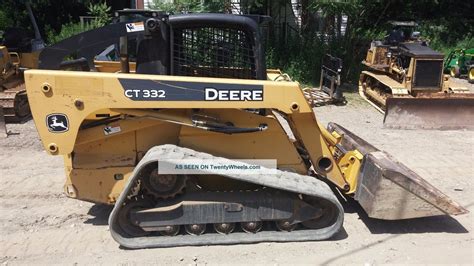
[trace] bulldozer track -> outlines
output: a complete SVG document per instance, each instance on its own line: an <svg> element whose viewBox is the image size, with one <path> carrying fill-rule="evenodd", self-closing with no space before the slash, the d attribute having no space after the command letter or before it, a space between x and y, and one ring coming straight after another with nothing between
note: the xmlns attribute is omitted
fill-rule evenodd
<svg viewBox="0 0 474 266"><path fill-rule="evenodd" d="M0 92L0 106L4 109L5 123L17 123L25 121L31 117L31 113L29 108L25 84L24 82L13 82L5 85L7 87L11 87ZM9 86L11 83L13 86Z"/></svg>
<svg viewBox="0 0 474 266"><path fill-rule="evenodd" d="M254 233L237 232L225 235L213 233L196 236L191 235L159 236L128 237L119 224L119 213L127 199L131 196L140 172L146 165L160 161L166 161L172 163L177 163L184 159L202 158L211 159L217 163L230 164L232 160L172 145L164 145L151 148L135 168L133 174L128 180L124 190L116 202L109 219L109 223L111 235L121 246L133 249L199 245L232 244L268 242L309 241L324 240L332 237L341 229L343 222L343 208L327 184L313 177L277 170L275 174L269 175L257 174L259 175L241 174L237 175L229 174L223 176L240 181L253 183L261 186L300 194L326 202L326 208L334 217L324 227L317 229L298 230L290 232L270 231L262 231ZM213 174L213 170L208 169L209 174Z"/></svg>
<svg viewBox="0 0 474 266"><path fill-rule="evenodd" d="M377 83L381 86L385 86L385 88L389 89L387 86L377 82L377 80L370 76L367 76L363 83L359 83L359 95L371 105L378 111L383 114L385 114L385 110L386 106L381 105L381 104L374 101L372 99L367 93L366 90L373 90L374 92L386 94L386 98L392 97L394 96L383 91L382 93L383 89L382 87L371 87L373 86ZM370 85L366 84L369 83Z"/></svg>

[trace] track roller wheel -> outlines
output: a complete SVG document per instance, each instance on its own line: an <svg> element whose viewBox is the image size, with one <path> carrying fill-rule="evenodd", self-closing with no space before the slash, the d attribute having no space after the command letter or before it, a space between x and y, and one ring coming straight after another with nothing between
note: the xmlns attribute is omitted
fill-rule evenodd
<svg viewBox="0 0 474 266"><path fill-rule="evenodd" d="M297 228L298 224L297 223L293 224L288 220L279 220L281 221L276 221L275 224L278 230L283 231L291 232L292 231Z"/></svg>
<svg viewBox="0 0 474 266"><path fill-rule="evenodd" d="M257 222L245 222L241 223L241 226L242 230L248 233L256 233L260 231L262 229L263 223L259 221L255 221Z"/></svg>
<svg viewBox="0 0 474 266"><path fill-rule="evenodd" d="M206 230L206 224L192 224L188 225L185 225L184 227L186 232L191 235L203 235Z"/></svg>
<svg viewBox="0 0 474 266"><path fill-rule="evenodd" d="M165 230L161 231L160 232L161 235L166 236L175 236L179 233L180 229L180 226L178 225L170 225L166 226Z"/></svg>
<svg viewBox="0 0 474 266"><path fill-rule="evenodd" d="M127 234L132 237L137 237L146 236L150 234L150 232L147 232L140 228L139 226L135 225L133 221L131 221L130 214L133 210L144 209L153 207L152 202L145 199L140 199L136 198L131 201L126 203L120 211L118 215L118 224L123 231Z"/></svg>
<svg viewBox="0 0 474 266"><path fill-rule="evenodd" d="M235 228L235 224L233 223L217 223L213 225L215 231L219 233L220 234L229 234L233 232Z"/></svg>

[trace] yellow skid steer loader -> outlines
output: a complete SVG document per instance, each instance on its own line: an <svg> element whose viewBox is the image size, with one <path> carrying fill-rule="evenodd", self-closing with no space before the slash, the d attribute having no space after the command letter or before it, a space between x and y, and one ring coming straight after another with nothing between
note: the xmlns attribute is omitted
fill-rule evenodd
<svg viewBox="0 0 474 266"><path fill-rule="evenodd" d="M66 175L65 193L71 198L115 205L108 221L112 237L121 245L128 248L137 248L248 243L271 241L308 241L329 239L343 227L344 211L334 191L356 199L371 218L393 220L439 215L454 215L466 213L465 209L386 153L377 149L338 124L330 124L327 129L320 125L299 83L289 81L273 81L268 78L257 20L253 17L222 14L202 14L168 15L152 11L135 11L134 20L126 20L86 32L45 49L40 56L40 70L25 71L27 91L35 123L46 151L50 154L64 156ZM114 44L120 52L120 61L94 61L94 56ZM60 71L61 65L85 64L96 71ZM179 168L200 169L190 173L174 173L165 167L170 165ZM275 160L276 167L249 163L244 160ZM259 169L259 171L222 171L228 165L240 165L242 169ZM71 54L79 56L74 61L63 62ZM216 167L201 167L196 161L209 163Z"/></svg>

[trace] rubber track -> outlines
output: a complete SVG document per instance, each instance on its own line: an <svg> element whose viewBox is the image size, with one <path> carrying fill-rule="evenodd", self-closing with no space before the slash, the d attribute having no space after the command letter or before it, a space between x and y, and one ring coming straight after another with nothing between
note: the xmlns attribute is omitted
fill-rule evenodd
<svg viewBox="0 0 474 266"><path fill-rule="evenodd" d="M166 247L212 245L219 244L237 244L246 243L269 242L308 241L324 240L333 236L342 228L343 220L343 209L340 203L327 184L313 177L277 170L276 175L226 175L226 177L242 181L249 182L272 188L284 190L296 193L324 199L333 204L333 206L337 211L337 217L332 224L324 228L318 229L297 230L292 232L270 231L262 231L254 234L237 232L225 235L215 233L205 234L198 236L189 235L165 236L127 237L118 225L118 213L123 204L134 185L140 171L147 164L158 160L179 163L182 159L203 158L216 160L214 162L225 164L230 164L234 161L225 158L219 157L185 148L167 144L151 148L135 168L124 189L113 209L109 218L109 224L111 235L121 246L132 249ZM207 171L212 175L212 170Z"/></svg>

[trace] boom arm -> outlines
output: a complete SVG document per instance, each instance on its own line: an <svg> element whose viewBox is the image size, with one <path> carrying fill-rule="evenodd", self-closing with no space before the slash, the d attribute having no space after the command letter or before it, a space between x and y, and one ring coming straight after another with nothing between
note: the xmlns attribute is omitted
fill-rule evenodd
<svg viewBox="0 0 474 266"><path fill-rule="evenodd" d="M154 76L151 80L149 75L125 74L33 70L25 72L31 109L36 110L33 114L45 148L52 155L67 155L73 152L76 139L82 123L89 115L103 109L173 109L180 108L187 109L214 108L257 109L277 109L287 115L294 133L298 136L308 153L317 173L326 176L340 188L346 191L350 190L349 184L344 178L341 170L331 150L331 146L336 144L335 138L323 128L319 127L314 114L298 84L294 82L280 82L249 80L236 80L204 78L161 76ZM236 88L251 92L250 96L258 96L262 100L250 101L227 101L205 100L206 94L211 94L215 91L224 94L229 91L237 92ZM59 133L52 132L47 123L47 116L58 113L65 114L69 123L67 131ZM151 91L150 96L156 92L155 100L144 98ZM247 96L243 93L239 96Z"/></svg>

